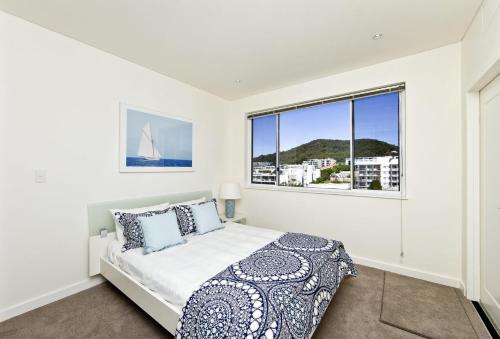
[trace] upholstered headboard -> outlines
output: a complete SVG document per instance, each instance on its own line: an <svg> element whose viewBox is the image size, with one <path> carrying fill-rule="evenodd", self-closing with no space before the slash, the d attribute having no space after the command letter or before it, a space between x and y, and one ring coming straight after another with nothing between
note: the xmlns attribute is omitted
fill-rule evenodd
<svg viewBox="0 0 500 339"><path fill-rule="evenodd" d="M202 191L170 194L150 197L134 198L112 201L88 204L88 214L89 236L92 237L100 234L100 229L106 228L110 233L115 230L114 220L109 211L111 209L120 209L135 208L158 204L166 202L175 203L191 200L203 197L210 200L212 197L212 192L207 190L208 191Z"/></svg>

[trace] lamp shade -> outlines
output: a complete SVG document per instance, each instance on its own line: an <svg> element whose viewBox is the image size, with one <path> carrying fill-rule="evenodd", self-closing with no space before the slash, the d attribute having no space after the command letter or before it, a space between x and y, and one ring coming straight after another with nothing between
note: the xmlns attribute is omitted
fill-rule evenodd
<svg viewBox="0 0 500 339"><path fill-rule="evenodd" d="M241 197L240 188L239 184L235 183L225 183L221 185L220 190L220 198L225 199L240 199Z"/></svg>

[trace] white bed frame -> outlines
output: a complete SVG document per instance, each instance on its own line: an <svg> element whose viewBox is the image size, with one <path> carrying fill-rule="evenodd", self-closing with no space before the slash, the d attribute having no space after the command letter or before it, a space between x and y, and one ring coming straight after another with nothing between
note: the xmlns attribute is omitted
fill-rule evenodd
<svg viewBox="0 0 500 339"><path fill-rule="evenodd" d="M90 236L89 247L89 272L92 275L100 274L110 282L140 307L168 331L175 336L176 327L180 316L180 310L172 304L166 301L160 296L146 287L115 265L106 259L106 253L109 242L115 239L115 233L113 232L104 237L98 236Z"/></svg>
<svg viewBox="0 0 500 339"><path fill-rule="evenodd" d="M116 234L114 231L114 221L108 209L117 208L131 208L157 204L164 202L178 202L190 200L202 197L209 199L213 194L209 191L196 192L185 193L154 197L123 200L118 201L93 204L88 205L89 233L89 276L100 274L110 282L140 307L168 331L173 335L175 335L177 324L180 317L181 310L176 306L163 299L160 295L149 289L136 280L117 266L107 260L107 249L110 242L116 238ZM106 229L108 233L104 236L99 235L101 229Z"/></svg>

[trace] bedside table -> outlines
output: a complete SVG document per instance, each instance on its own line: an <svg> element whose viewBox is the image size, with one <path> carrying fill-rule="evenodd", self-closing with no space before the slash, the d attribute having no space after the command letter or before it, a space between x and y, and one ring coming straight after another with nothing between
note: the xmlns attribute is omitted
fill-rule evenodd
<svg viewBox="0 0 500 339"><path fill-rule="evenodd" d="M224 223L227 222L232 222L244 224L246 223L246 218L244 215L236 213L234 217L232 218L228 218L224 215L220 215L220 217Z"/></svg>

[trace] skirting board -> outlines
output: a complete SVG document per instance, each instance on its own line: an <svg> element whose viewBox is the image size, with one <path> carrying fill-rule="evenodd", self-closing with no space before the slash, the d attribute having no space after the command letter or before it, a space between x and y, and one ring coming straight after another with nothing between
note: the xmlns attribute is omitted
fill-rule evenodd
<svg viewBox="0 0 500 339"><path fill-rule="evenodd" d="M420 270L403 266L365 258L353 256L351 256L355 264L357 264L365 266L379 269L394 273L419 279L439 284L461 289L464 292L464 286L463 282L456 278Z"/></svg>
<svg viewBox="0 0 500 339"><path fill-rule="evenodd" d="M105 279L101 276L96 276L67 286L56 290L14 305L0 311L0 322L1 322L27 312L48 304L77 293L105 282Z"/></svg>
<svg viewBox="0 0 500 339"><path fill-rule="evenodd" d="M459 285L460 292L461 290L463 294L467 299L467 292L464 281L460 280L459 283L460 287Z"/></svg>

